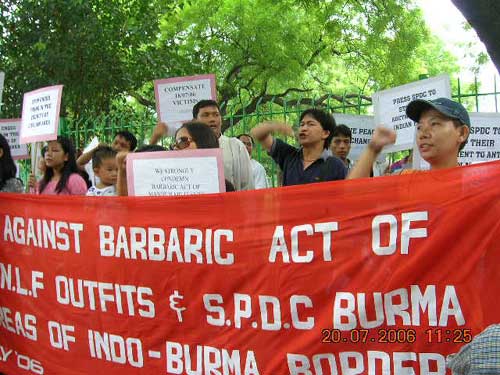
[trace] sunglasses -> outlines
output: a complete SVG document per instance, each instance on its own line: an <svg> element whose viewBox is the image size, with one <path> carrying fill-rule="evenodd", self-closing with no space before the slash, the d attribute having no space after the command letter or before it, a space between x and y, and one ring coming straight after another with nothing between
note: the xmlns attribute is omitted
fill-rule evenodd
<svg viewBox="0 0 500 375"><path fill-rule="evenodd" d="M176 138L176 143L172 145L172 149L175 150L181 150L186 148L189 147L192 141L192 139L188 137L181 137L177 139Z"/></svg>

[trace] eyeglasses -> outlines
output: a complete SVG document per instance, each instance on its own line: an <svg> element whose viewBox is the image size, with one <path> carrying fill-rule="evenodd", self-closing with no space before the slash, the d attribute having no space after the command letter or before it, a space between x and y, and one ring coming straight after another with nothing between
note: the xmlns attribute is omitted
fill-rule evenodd
<svg viewBox="0 0 500 375"><path fill-rule="evenodd" d="M181 150L186 148L189 147L192 141L192 139L188 137L181 137L178 139L176 139L176 142L172 147L173 150Z"/></svg>

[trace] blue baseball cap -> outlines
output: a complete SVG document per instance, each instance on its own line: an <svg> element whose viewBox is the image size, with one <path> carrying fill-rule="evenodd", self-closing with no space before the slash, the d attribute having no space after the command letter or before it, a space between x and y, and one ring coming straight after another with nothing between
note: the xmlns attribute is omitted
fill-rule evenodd
<svg viewBox="0 0 500 375"><path fill-rule="evenodd" d="M415 122L419 121L422 113L427 110L433 109L448 117L459 120L462 123L470 128L471 124L469 115L467 111L463 106L463 105L447 98L439 98L432 100L422 100L420 99L410 102L406 108L406 115Z"/></svg>

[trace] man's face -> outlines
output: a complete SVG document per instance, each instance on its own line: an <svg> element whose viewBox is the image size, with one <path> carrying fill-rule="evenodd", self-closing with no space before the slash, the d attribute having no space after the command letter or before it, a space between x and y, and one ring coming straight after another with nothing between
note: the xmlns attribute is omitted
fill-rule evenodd
<svg viewBox="0 0 500 375"><path fill-rule="evenodd" d="M123 151L130 151L130 146L131 148L130 142L126 140L123 136L119 135L117 135L113 141L113 143L111 145L112 149L118 152Z"/></svg>
<svg viewBox="0 0 500 375"><path fill-rule="evenodd" d="M196 120L204 123L210 127L214 132L217 138L221 136L221 131L222 121L220 113L216 106L208 106L200 109L197 116Z"/></svg>
<svg viewBox="0 0 500 375"><path fill-rule="evenodd" d="M305 115L300 124L298 138L299 136L299 143L303 146L309 146L317 144L319 141L323 146L325 139L327 139L330 133L329 131L323 129L319 121L316 120L313 116L309 115Z"/></svg>
<svg viewBox="0 0 500 375"><path fill-rule="evenodd" d="M351 145L351 139L348 137L343 135L339 135L333 137L331 145L331 150L333 154L343 160L347 160L346 159L350 151Z"/></svg>
<svg viewBox="0 0 500 375"><path fill-rule="evenodd" d="M253 146L251 138L247 136L244 135L239 138L240 140L245 146L249 154L249 155L251 159Z"/></svg>

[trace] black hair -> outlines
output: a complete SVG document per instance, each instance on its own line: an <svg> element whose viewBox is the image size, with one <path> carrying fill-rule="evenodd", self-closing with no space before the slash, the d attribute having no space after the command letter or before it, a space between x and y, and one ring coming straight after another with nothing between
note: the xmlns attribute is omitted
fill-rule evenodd
<svg viewBox="0 0 500 375"><path fill-rule="evenodd" d="M458 119L452 118L450 118L456 128L458 128L464 126L468 127L469 129L469 126ZM469 135L466 140L460 144L458 151L460 151L465 147L468 142L468 141Z"/></svg>
<svg viewBox="0 0 500 375"><path fill-rule="evenodd" d="M196 144L198 149L219 148L219 143L217 137L211 128L207 125L201 122L197 121L192 121L183 124L179 129L184 128L188 131L192 139ZM177 134L179 130L175 133Z"/></svg>
<svg viewBox="0 0 500 375"><path fill-rule="evenodd" d="M78 174L82 177L86 184L88 190L92 185L92 182L91 182L89 174L87 173L85 169L79 169Z"/></svg>
<svg viewBox="0 0 500 375"><path fill-rule="evenodd" d="M344 124L339 124L335 126L333 133L333 137L340 136L348 137L351 141L352 139L352 132L350 128Z"/></svg>
<svg viewBox="0 0 500 375"><path fill-rule="evenodd" d="M250 138L252 145L256 144L255 143L254 140L252 136L246 133L244 133L237 135L236 138L241 139L242 136L246 136L246 137Z"/></svg>
<svg viewBox="0 0 500 375"><path fill-rule="evenodd" d="M157 145L145 145L143 146L142 146L134 152L137 152L135 153L148 152L153 152L164 151L168 151L163 146Z"/></svg>
<svg viewBox="0 0 500 375"><path fill-rule="evenodd" d="M137 140L135 136L130 132L125 130L121 131L120 131L115 134L115 139L117 135L118 136L121 136L127 140L130 144L130 151L134 151L137 146Z"/></svg>
<svg viewBox="0 0 500 375"><path fill-rule="evenodd" d="M70 176L75 173L79 174L79 170L77 166L76 161L75 149L72 142L69 138L62 136L58 136L56 141L60 144L64 152L67 156L68 160L64 162L63 167L61 171L61 177L56 186L55 191L58 194L62 192L65 188ZM54 174L53 168L47 166L44 175L41 180L39 189L40 195L48 184L52 178Z"/></svg>
<svg viewBox="0 0 500 375"><path fill-rule="evenodd" d="M193 106L193 111L192 109L193 115L193 119L196 119L198 116L199 111L203 108L208 107L217 107L220 113L220 108L218 103L214 100L201 100Z"/></svg>
<svg viewBox="0 0 500 375"><path fill-rule="evenodd" d="M4 136L0 133L0 147L3 151L3 155L0 158L0 190L3 188L7 180L11 179L16 177L17 168L11 155L10 148L8 142Z"/></svg>
<svg viewBox="0 0 500 375"><path fill-rule="evenodd" d="M41 150L41 154L42 158L45 158L45 153L47 152L48 146L46 145L42 147Z"/></svg>
<svg viewBox="0 0 500 375"><path fill-rule="evenodd" d="M102 163L104 159L111 158L115 158L117 153L115 150L114 150L109 146L99 146L98 148L94 150L92 158L92 167L95 168L99 168Z"/></svg>
<svg viewBox="0 0 500 375"><path fill-rule="evenodd" d="M331 141L333 137L333 133L336 126L335 118L330 114L320 109L316 108L311 108L302 112L300 116L300 121L302 121L305 116L309 115L321 124L323 130L329 131L329 135L324 142L324 149L328 149L330 145Z"/></svg>

